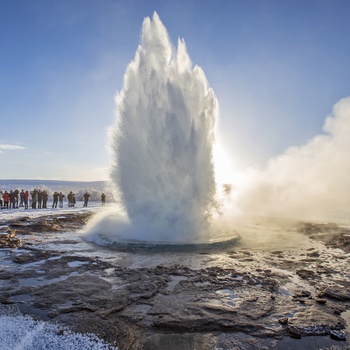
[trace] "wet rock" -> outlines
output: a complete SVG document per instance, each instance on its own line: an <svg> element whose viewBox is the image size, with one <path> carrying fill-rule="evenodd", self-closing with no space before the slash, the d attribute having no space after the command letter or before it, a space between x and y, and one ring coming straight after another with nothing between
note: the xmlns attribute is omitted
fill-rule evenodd
<svg viewBox="0 0 350 350"><path fill-rule="evenodd" d="M27 217L18 219L11 221L4 221L3 223L11 229L15 229L20 233L24 235L29 234L29 235L35 232L43 233L41 232L54 232L74 230L80 229L83 223L84 225L87 221L93 214L94 213L90 212L85 213L78 213L62 215L47 215L40 217Z"/></svg>
<svg viewBox="0 0 350 350"><path fill-rule="evenodd" d="M298 327L293 326L289 326L288 329L290 333L290 336L293 338L299 339L303 336L302 335Z"/></svg>
<svg viewBox="0 0 350 350"><path fill-rule="evenodd" d="M323 298L329 298L344 301L350 301L350 291L344 288L334 287L328 287L318 294L318 297Z"/></svg>
<svg viewBox="0 0 350 350"><path fill-rule="evenodd" d="M0 232L0 248L15 248L21 246L21 239L15 237L16 233L16 231L14 230L9 230L6 232Z"/></svg>
<svg viewBox="0 0 350 350"><path fill-rule="evenodd" d="M329 335L332 330L342 330L345 326L345 321L336 316L332 314L325 308L320 308L317 304L313 304L313 305L307 308L302 309L291 318L289 320L289 326L288 328L290 332L297 336L314 336Z"/></svg>
<svg viewBox="0 0 350 350"><path fill-rule="evenodd" d="M342 249L344 252L349 253L350 251L350 230L346 230L348 231L341 232L341 233L337 235L328 242L325 244L330 247Z"/></svg>
<svg viewBox="0 0 350 350"><path fill-rule="evenodd" d="M327 302L327 300L326 299L316 298L315 301L320 304L326 304Z"/></svg>
<svg viewBox="0 0 350 350"><path fill-rule="evenodd" d="M281 325L285 325L288 324L288 318L287 317L283 317L278 320Z"/></svg>
<svg viewBox="0 0 350 350"><path fill-rule="evenodd" d="M309 298L311 297L311 293L310 291L302 290L296 290L293 295L294 298Z"/></svg>
<svg viewBox="0 0 350 350"><path fill-rule="evenodd" d="M319 257L320 255L320 253L316 251L310 253L308 253L307 256L310 257Z"/></svg>
<svg viewBox="0 0 350 350"><path fill-rule="evenodd" d="M342 341L346 341L347 337L346 339L346 333L342 331L335 330L331 330L330 333L331 338L337 340Z"/></svg>
<svg viewBox="0 0 350 350"><path fill-rule="evenodd" d="M57 256L59 254L54 252L49 251L39 250L34 249L30 252L28 252L17 254L13 254L12 258L12 262L20 264L25 264L34 262L47 259L53 256Z"/></svg>
<svg viewBox="0 0 350 350"><path fill-rule="evenodd" d="M201 339L212 339L210 347L192 345L191 349L207 350L221 347L215 341L224 334L228 345L222 348L248 349L248 343L260 349L275 348L262 341L281 339L286 335L296 338L312 335L316 336L340 332L345 322L341 317L341 312L349 308L347 258L333 262L333 257L340 253L327 248L319 252L319 246L305 250L263 252L255 250L237 249L237 251L193 254L196 266L187 262L183 255L174 263L157 253L158 262L144 263L142 255L138 256L137 264L128 250L119 260L92 256L90 251L65 251L61 246L76 242L59 238L60 232L80 228L89 216L75 214L34 219L17 220L11 228L30 234L37 230L53 231L60 251L35 248L35 237L29 236L22 238L28 241L19 252L6 253L11 270L0 270L1 289L0 302L17 303L26 313L39 315L44 318L63 323L76 331L93 333L123 349L133 350L146 349L155 349L151 341L148 348L143 345L153 337L167 340L173 336L175 341L188 334L190 340L195 333L199 344ZM326 237L329 229L335 234L336 227L313 225L305 228L305 232L314 232L317 237ZM243 334L244 346L236 345L237 334ZM311 291L322 289L322 293L313 301ZM287 284L288 293L282 294L277 292ZM23 287L23 283L34 283L33 287ZM69 264L78 260L79 264Z"/></svg>
<svg viewBox="0 0 350 350"><path fill-rule="evenodd" d="M69 307L59 308L53 311L48 313L48 315L50 318L54 318L61 314L75 313L83 311L88 311L92 313L97 311L99 309L98 308L83 304L84 305L77 305Z"/></svg>
<svg viewBox="0 0 350 350"><path fill-rule="evenodd" d="M304 269L300 269L296 270L296 273L300 278L305 279L318 279L319 277L315 272L310 270Z"/></svg>

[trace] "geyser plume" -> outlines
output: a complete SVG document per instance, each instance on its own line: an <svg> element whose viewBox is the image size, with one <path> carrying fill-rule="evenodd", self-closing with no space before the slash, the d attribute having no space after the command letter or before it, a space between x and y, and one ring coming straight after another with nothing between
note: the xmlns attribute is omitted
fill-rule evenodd
<svg viewBox="0 0 350 350"><path fill-rule="evenodd" d="M211 213L215 205L215 182L212 155L213 151L214 129L218 113L218 104L213 91L209 88L203 71L197 66L193 67L187 52L184 41L179 39L177 49L173 47L166 29L155 12L152 19L145 17L142 29L142 44L138 47L134 60L128 65L124 78L123 90L117 95L117 121L110 131L110 142L113 161L111 173L111 179L117 189L121 205L126 213L127 219L122 222L120 217L116 218L116 214L110 214L94 227L93 231L103 231L105 237L110 230L108 240L114 240L119 238L161 241L186 242L195 240L198 236L208 233Z"/></svg>

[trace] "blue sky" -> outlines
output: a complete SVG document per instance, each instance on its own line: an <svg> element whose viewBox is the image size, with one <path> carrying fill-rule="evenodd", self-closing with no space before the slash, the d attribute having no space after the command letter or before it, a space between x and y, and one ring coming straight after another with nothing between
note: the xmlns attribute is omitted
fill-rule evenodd
<svg viewBox="0 0 350 350"><path fill-rule="evenodd" d="M281 153L290 146L304 144L314 136L321 133L325 118L330 113L334 104L342 98L350 95L350 2L346 0L203 0L152 1L89 0L0 0L0 7L0 179L105 180L109 157L106 148L106 130L114 121L116 109L114 98L116 92L121 90L126 66L133 58L140 39L142 20L157 11L173 42L179 37L184 38L192 62L202 67L219 101L220 111L218 131L226 151L237 169L249 166L262 166L269 158Z"/></svg>

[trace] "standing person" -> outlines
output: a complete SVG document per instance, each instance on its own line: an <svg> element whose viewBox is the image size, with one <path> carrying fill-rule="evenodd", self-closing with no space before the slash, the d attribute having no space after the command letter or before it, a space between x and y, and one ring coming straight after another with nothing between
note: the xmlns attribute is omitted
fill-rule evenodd
<svg viewBox="0 0 350 350"><path fill-rule="evenodd" d="M102 192L101 198L102 206L105 206L106 195L103 193Z"/></svg>
<svg viewBox="0 0 350 350"><path fill-rule="evenodd" d="M55 191L53 195L53 201L52 208L57 208L58 200L59 197L59 193Z"/></svg>
<svg viewBox="0 0 350 350"><path fill-rule="evenodd" d="M13 190L10 190L9 196L10 198L10 209L14 209L15 207L15 194Z"/></svg>
<svg viewBox="0 0 350 350"><path fill-rule="evenodd" d="M68 199L68 207L72 207L73 198L73 194L72 191L70 191L67 197Z"/></svg>
<svg viewBox="0 0 350 350"><path fill-rule="evenodd" d="M40 188L38 191L38 209L41 209L42 207L42 205L43 197L42 192Z"/></svg>
<svg viewBox="0 0 350 350"><path fill-rule="evenodd" d="M3 209L3 193L0 189L0 209Z"/></svg>
<svg viewBox="0 0 350 350"><path fill-rule="evenodd" d="M61 192L59 192L59 207L62 208L63 208L63 202L65 195Z"/></svg>
<svg viewBox="0 0 350 350"><path fill-rule="evenodd" d="M37 201L38 197L37 190L35 189L31 192L32 200L32 209L36 209L37 207Z"/></svg>
<svg viewBox="0 0 350 350"><path fill-rule="evenodd" d="M84 197L84 203L83 207L87 207L88 206L88 202L90 195L88 192L86 192L83 197Z"/></svg>
<svg viewBox="0 0 350 350"><path fill-rule="evenodd" d="M3 195L3 201L4 203L3 208L9 209L9 205L10 197L9 193L6 190L5 193Z"/></svg>
<svg viewBox="0 0 350 350"><path fill-rule="evenodd" d="M18 209L19 207L19 191L17 188L14 192L14 200L15 208Z"/></svg>
<svg viewBox="0 0 350 350"><path fill-rule="evenodd" d="M23 207L24 205L25 197L25 193L23 189L22 190L20 193L20 202L19 207Z"/></svg>
<svg viewBox="0 0 350 350"><path fill-rule="evenodd" d="M76 200L75 193L72 193L72 207L74 207L76 203Z"/></svg>
<svg viewBox="0 0 350 350"><path fill-rule="evenodd" d="M25 191L24 199L24 203L25 209L28 209L29 193L28 191Z"/></svg>
<svg viewBox="0 0 350 350"><path fill-rule="evenodd" d="M42 208L47 208L47 204L48 198L49 197L46 190L43 190L42 193L42 199L43 203Z"/></svg>

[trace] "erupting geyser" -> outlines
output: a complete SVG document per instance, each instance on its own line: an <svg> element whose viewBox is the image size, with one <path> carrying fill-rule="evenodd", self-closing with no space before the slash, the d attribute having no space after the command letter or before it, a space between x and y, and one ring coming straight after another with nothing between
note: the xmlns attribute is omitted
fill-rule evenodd
<svg viewBox="0 0 350 350"><path fill-rule="evenodd" d="M117 117L115 125L110 129L110 141L113 157L111 176L112 181L118 191L119 199L127 217L122 224L120 216L109 224L109 230L104 224L103 231L115 231L115 238L170 242L192 242L201 237L207 237L209 230L211 213L215 205L215 184L213 158L214 129L218 113L218 104L213 91L209 88L203 70L197 66L193 67L187 52L184 41L179 39L177 49L173 47L166 29L155 12L152 19L145 17L142 30L142 43L138 48L134 59L128 66L125 74L123 90L117 95Z"/></svg>

